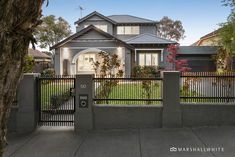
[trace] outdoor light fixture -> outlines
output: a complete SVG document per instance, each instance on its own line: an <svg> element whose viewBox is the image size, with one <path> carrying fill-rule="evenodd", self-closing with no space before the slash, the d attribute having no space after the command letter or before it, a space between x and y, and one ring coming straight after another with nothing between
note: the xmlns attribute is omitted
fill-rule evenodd
<svg viewBox="0 0 235 157"><path fill-rule="evenodd" d="M119 46L117 49L119 52L122 50L122 47Z"/></svg>
<svg viewBox="0 0 235 157"><path fill-rule="evenodd" d="M64 59L68 59L69 57L69 49L67 48L63 48L63 57Z"/></svg>
<svg viewBox="0 0 235 157"><path fill-rule="evenodd" d="M122 52L123 54L122 47L119 46L117 49L117 54L120 58L121 57L123 56Z"/></svg>

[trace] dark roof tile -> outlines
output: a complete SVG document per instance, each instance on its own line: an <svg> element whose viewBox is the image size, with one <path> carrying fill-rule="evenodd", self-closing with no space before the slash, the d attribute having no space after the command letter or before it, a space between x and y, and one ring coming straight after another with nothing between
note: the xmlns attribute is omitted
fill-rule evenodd
<svg viewBox="0 0 235 157"><path fill-rule="evenodd" d="M147 33L143 33L145 34L141 34L135 37L131 38L125 41L129 44L173 44L177 43L177 42L162 38L159 37L153 34Z"/></svg>
<svg viewBox="0 0 235 157"><path fill-rule="evenodd" d="M113 20L114 21L118 23L151 23L155 24L156 22L152 20L147 19L134 16L130 15L110 15L112 16L107 16L108 18Z"/></svg>
<svg viewBox="0 0 235 157"><path fill-rule="evenodd" d="M179 50L179 54L187 54L192 55L196 54L197 55L199 54L204 55L202 54L209 55L213 55L217 54L217 48L219 47L213 46L180 46Z"/></svg>

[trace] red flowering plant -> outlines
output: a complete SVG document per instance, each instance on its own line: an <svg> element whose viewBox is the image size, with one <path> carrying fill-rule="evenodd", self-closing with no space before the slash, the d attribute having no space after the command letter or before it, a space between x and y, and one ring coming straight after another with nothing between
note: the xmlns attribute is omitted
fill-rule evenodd
<svg viewBox="0 0 235 157"><path fill-rule="evenodd" d="M191 68L187 67L188 65L188 60L184 59L178 59L176 58L179 53L178 50L179 52L179 44L172 44L168 46L167 49L167 50L169 53L167 56L167 62L171 64L171 68L167 70L171 70L183 72L187 72L191 70Z"/></svg>
<svg viewBox="0 0 235 157"><path fill-rule="evenodd" d="M179 54L179 44L172 44L167 47L167 51L170 53L167 56L167 62L171 64L171 65L170 69L165 69L168 70L184 72L188 72L192 69L188 67L188 60L184 59L177 59L177 55ZM195 91L191 91L190 88L190 83L192 83L192 81L195 81L194 78L187 77L183 82L183 85L180 91L182 96L187 96L196 94L195 93Z"/></svg>

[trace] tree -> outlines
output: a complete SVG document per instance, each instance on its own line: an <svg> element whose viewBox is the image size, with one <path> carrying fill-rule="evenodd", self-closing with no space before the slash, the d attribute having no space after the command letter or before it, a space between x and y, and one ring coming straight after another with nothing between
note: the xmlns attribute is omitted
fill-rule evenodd
<svg viewBox="0 0 235 157"><path fill-rule="evenodd" d="M37 27L35 32L34 35L36 39L39 43L39 46L42 48L47 48L52 46L56 44L62 40L63 39L67 37L72 34L69 23L64 19L61 17L57 18L53 15L49 15L51 16L46 16L42 18L42 24ZM52 57L54 58L54 50L52 53Z"/></svg>
<svg viewBox="0 0 235 157"><path fill-rule="evenodd" d="M226 23L222 23L221 26L221 27L218 32L218 35L219 39L218 43L220 47L218 49L218 54L216 57L217 61L217 65L220 67L224 67L222 71L232 71L233 69L233 59L235 51L235 14L234 10L235 6L235 1L233 0L223 0L224 5L233 7L232 11L228 17L228 19ZM219 65L220 64L225 64L223 65Z"/></svg>
<svg viewBox="0 0 235 157"><path fill-rule="evenodd" d="M177 56L179 52L178 53L179 48L179 44L172 44L168 46L167 49L167 50L169 53L167 56L167 62L171 64L171 68L167 70L174 70L184 72L192 70L186 66L188 66L188 60L184 59L176 59L176 55Z"/></svg>
<svg viewBox="0 0 235 157"><path fill-rule="evenodd" d="M166 16L164 16L161 20L157 22L156 29L157 29L157 33L160 37L165 38L171 40L179 41L179 40L184 38L185 37L184 35L185 31L182 25L182 22L178 20L175 20L175 21Z"/></svg>
<svg viewBox="0 0 235 157"><path fill-rule="evenodd" d="M144 78L154 78L159 77L160 71L158 67L154 66L135 66L133 69L133 77ZM149 100L151 99L152 89L153 89L152 87L156 88L160 87L159 83L151 80L147 80L143 79L142 81L141 79L141 86L142 84L143 93L142 93L145 98ZM147 103L148 105L152 103L151 101L146 101L146 105Z"/></svg>
<svg viewBox="0 0 235 157"><path fill-rule="evenodd" d="M219 48L218 51L218 58L224 60L225 66L224 65L226 71L232 71L233 63L232 65L233 59L233 58L235 51L235 21L232 21L225 24L224 23L221 29L220 27L219 34L219 45L223 48Z"/></svg>
<svg viewBox="0 0 235 157"><path fill-rule="evenodd" d="M16 93L16 89L22 73L24 63L24 59L27 54L29 45L30 42L35 43L35 40L32 34L38 24L40 24L41 10L42 5L45 0L1 0L0 3L0 76L0 138L0 157L2 157L3 153L3 149L6 143L6 135L7 131L6 127L11 105L15 97Z"/></svg>
<svg viewBox="0 0 235 157"><path fill-rule="evenodd" d="M102 80L101 81L98 89L98 93L97 98L108 99L111 92L114 87L118 85L118 80L112 78L118 77L122 77L124 72L123 71L121 68L120 59L119 59L117 54L112 54L112 55L103 51L102 51L98 54L101 59L100 61L97 61L93 63L93 65L96 75L97 75L102 78L108 78L110 79ZM109 103L107 99L106 101L107 105ZM103 103L101 102L103 101L99 102L97 103Z"/></svg>
<svg viewBox="0 0 235 157"><path fill-rule="evenodd" d="M223 0L220 2L222 2L224 6L229 6L233 8L235 7L235 0Z"/></svg>

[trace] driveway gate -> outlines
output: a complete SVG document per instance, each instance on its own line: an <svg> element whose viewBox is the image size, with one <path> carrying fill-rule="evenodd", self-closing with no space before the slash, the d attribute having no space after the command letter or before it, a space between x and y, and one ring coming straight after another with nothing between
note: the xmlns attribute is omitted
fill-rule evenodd
<svg viewBox="0 0 235 157"><path fill-rule="evenodd" d="M67 77L60 77L56 76L58 77L39 77L37 82L38 88L37 87L38 91L37 90L38 95L38 99L39 121L38 125L53 126L63 126L74 125L75 100L74 90L75 88L75 78L71 76Z"/></svg>

